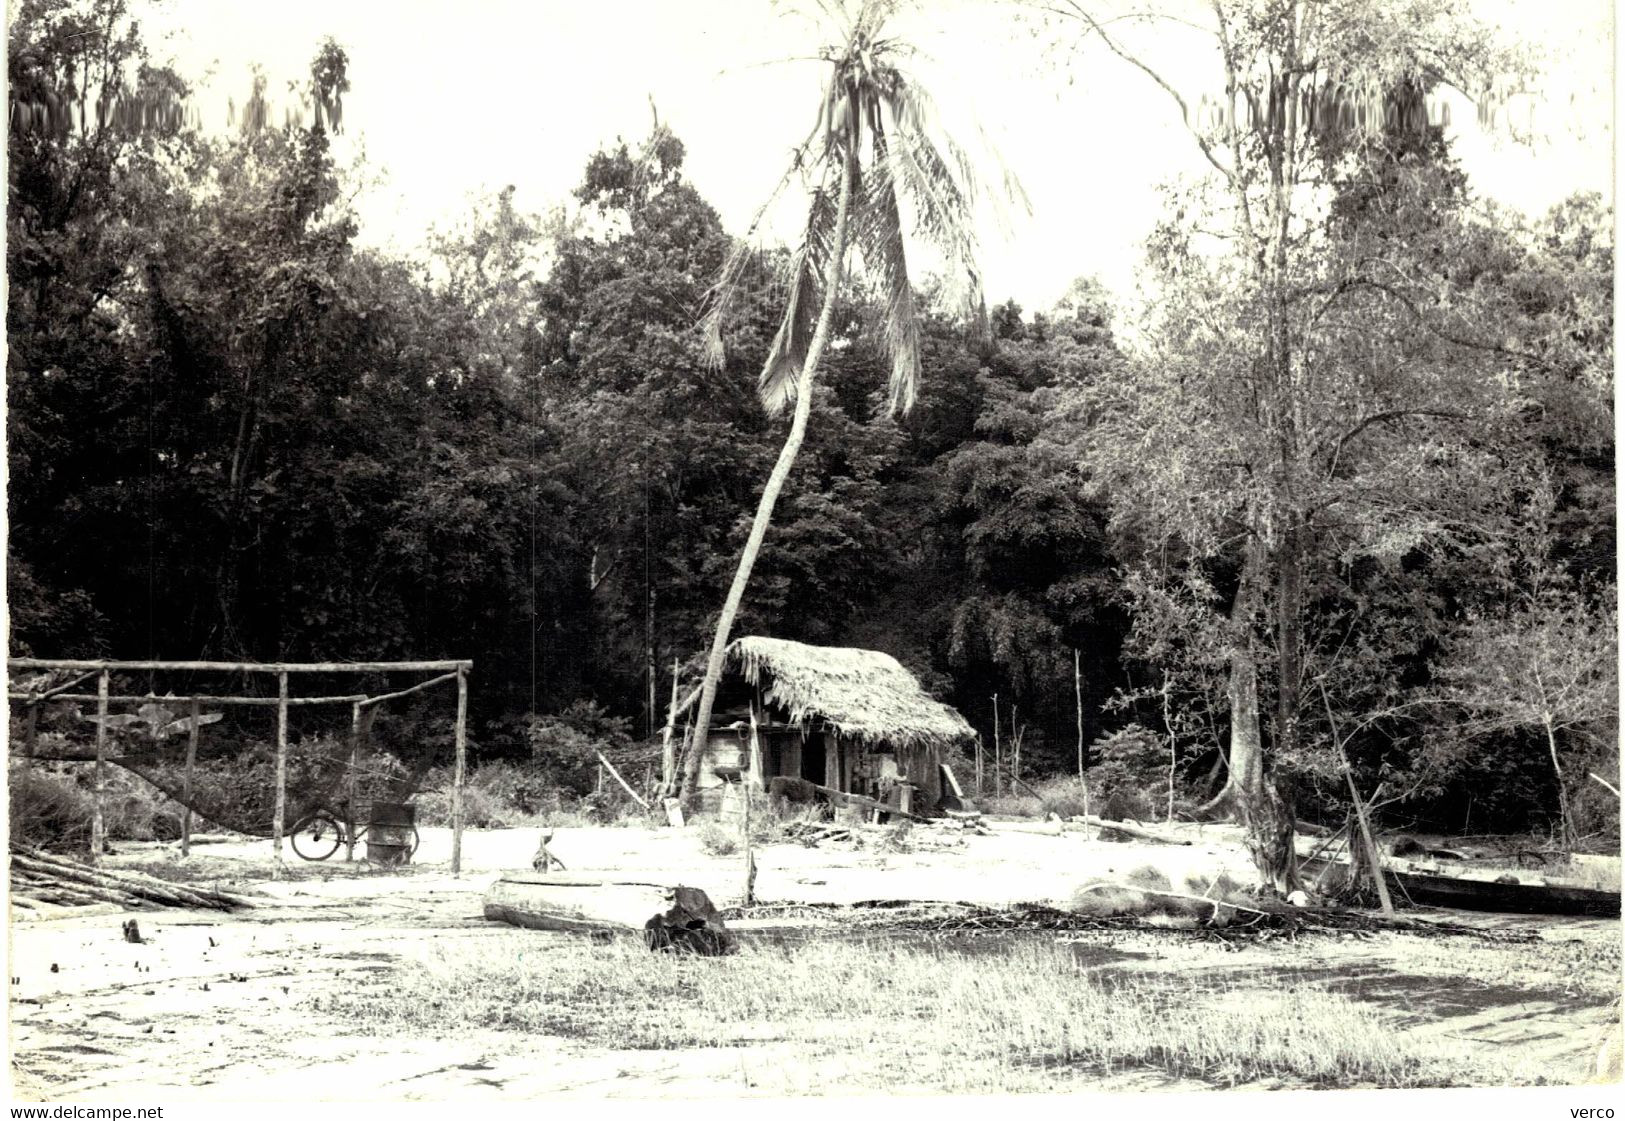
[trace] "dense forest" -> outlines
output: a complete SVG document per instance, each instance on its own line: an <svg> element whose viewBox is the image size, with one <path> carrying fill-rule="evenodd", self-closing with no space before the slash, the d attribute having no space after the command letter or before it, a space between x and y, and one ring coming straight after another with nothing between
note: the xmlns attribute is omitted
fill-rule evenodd
<svg viewBox="0 0 1625 1121"><path fill-rule="evenodd" d="M1053 308L1024 308L993 293L967 311L945 277L916 277L918 376L913 409L896 416L886 390L895 360L880 324L894 295L860 272L839 290L800 448L732 631L891 652L992 742L1020 737L1020 775L1031 782L1090 766L1136 769L1193 808L1223 795L1249 734L1296 814L1311 817L1347 801L1338 746L1390 818L1441 829L1566 831L1574 840L1617 831L1617 799L1587 775L1617 776L1612 202L1578 195L1544 216L1513 214L1479 197L1437 128L1398 113L1372 136L1326 128L1279 159L1267 130L1221 157L1214 182L1173 187L1142 267L1150 299L1124 307L1077 261L1079 279ZM510 188L447 220L418 255L360 248L353 168L331 152L349 85L344 49L320 42L295 114L255 85L226 135L203 131L184 110L188 77L155 65L122 0L24 0L10 23L7 244L7 591L12 655L275 661L471 657L474 761L530 759L560 722L658 743L676 665L693 685L788 420L763 410L756 383L779 330L794 246L752 254L714 358L702 325L738 237L685 176L683 139L665 128L579 155L579 188L553 214L524 213ZM1204 245L1201 227L1240 221L1229 188L1280 236ZM1399 76L1392 97L1421 96Z"/></svg>

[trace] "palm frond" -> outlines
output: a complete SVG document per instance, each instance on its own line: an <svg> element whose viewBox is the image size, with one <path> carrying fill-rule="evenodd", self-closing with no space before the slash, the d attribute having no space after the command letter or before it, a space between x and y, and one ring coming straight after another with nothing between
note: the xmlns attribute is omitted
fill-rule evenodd
<svg viewBox="0 0 1625 1121"><path fill-rule="evenodd" d="M895 416L910 412L915 402L920 373L920 336L918 314L907 263L907 253L895 180L885 175L870 176L863 213L869 227L863 242L870 267L879 274L887 298L881 327L883 343L892 360L889 388L890 407ZM871 112L871 125L877 165L884 166L888 147L888 140L877 104Z"/></svg>
<svg viewBox="0 0 1625 1121"><path fill-rule="evenodd" d="M823 285L823 272L832 253L836 207L829 190L821 188L813 192L802 240L791 258L787 268L785 310L758 381L758 394L765 410L774 417L796 400L807 355L818 317Z"/></svg>
<svg viewBox="0 0 1625 1121"><path fill-rule="evenodd" d="M715 281L706 294L706 309L700 321L704 361L713 368L719 368L725 360L723 330L729 310L740 288L749 263L759 257L756 239L765 216L795 176L805 168L808 151L820 131L815 127L814 132L792 152L792 158L786 170L767 198L755 212L744 236L734 242Z"/></svg>
<svg viewBox="0 0 1625 1121"><path fill-rule="evenodd" d="M890 183L896 194L905 197L913 211L915 232L942 252L950 271L960 274L968 283L965 303L973 307L981 289L974 262L977 248L972 229L973 210L971 197L947 158L940 153L931 138L903 125L920 119L910 112L911 99L905 97L892 104L894 127L887 141L884 159L877 159L877 169Z"/></svg>

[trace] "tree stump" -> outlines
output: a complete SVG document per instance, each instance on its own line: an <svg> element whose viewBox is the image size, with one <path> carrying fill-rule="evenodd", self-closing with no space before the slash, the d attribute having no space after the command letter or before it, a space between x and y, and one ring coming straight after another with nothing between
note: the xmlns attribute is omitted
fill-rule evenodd
<svg viewBox="0 0 1625 1121"><path fill-rule="evenodd" d="M738 951L737 935L727 929L720 915L702 889L679 886L674 889L673 905L668 911L650 918L645 925L645 941L651 950L695 954L706 956L725 956Z"/></svg>

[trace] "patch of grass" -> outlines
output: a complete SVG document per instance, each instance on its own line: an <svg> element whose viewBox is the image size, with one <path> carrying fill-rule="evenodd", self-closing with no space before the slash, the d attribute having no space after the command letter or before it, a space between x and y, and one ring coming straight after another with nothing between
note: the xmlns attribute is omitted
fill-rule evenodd
<svg viewBox="0 0 1625 1121"><path fill-rule="evenodd" d="M861 1058L872 1085L931 1076L954 1092L1034 1089L1106 1071L1148 1069L1225 1086L1274 1079L1313 1086L1482 1084L1497 1077L1480 1063L1469 1066L1438 1045L1400 1035L1368 1009L1339 995L1304 986L1246 989L1197 980L1094 973L1061 944L1027 939L974 961L921 943L825 940L794 944L747 943L736 957L718 960L652 954L631 937L603 946L563 939L537 953L534 939L520 936L425 948L420 961L311 1001L315 1010L343 1018L358 1030L440 1035L480 1028L540 1032L610 1049L736 1048L783 1040L810 1057Z"/></svg>
<svg viewBox="0 0 1625 1121"><path fill-rule="evenodd" d="M737 832L721 825L717 821L708 819L701 822L696 829L696 837L704 851L711 856L722 857L732 855L739 850L741 842Z"/></svg>

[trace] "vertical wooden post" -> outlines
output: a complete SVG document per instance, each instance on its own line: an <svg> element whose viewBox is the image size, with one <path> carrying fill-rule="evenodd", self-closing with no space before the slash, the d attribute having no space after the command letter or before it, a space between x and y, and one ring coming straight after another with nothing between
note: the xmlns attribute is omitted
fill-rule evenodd
<svg viewBox="0 0 1625 1121"><path fill-rule="evenodd" d="M287 737L288 697L288 674L285 670L278 675L278 695L276 739L275 785L273 819L274 863L274 877L280 879L284 874L283 844L286 822Z"/></svg>
<svg viewBox="0 0 1625 1121"><path fill-rule="evenodd" d="M1014 792L1014 784L1020 782L1020 768L1023 733L1018 721L1018 707L1013 703L1010 723L1012 738L1012 792Z"/></svg>
<svg viewBox="0 0 1625 1121"><path fill-rule="evenodd" d="M37 746L37 729L39 705L30 703L27 710L25 738L25 756L32 757L36 754Z"/></svg>
<svg viewBox="0 0 1625 1121"><path fill-rule="evenodd" d="M745 853L745 872L744 905L749 906L754 903L754 884L756 872L751 836L751 821L750 812L753 793L748 779L741 783L743 798L743 821L742 830Z"/></svg>
<svg viewBox="0 0 1625 1121"><path fill-rule="evenodd" d="M352 713L347 780L347 807L345 812L346 850L346 863L353 862L356 841L357 807L357 773L362 721L362 710L360 702L352 704Z"/></svg>
<svg viewBox="0 0 1625 1121"><path fill-rule="evenodd" d="M662 776L661 791L663 797L668 797L675 793L676 773L676 763L673 739L679 687L680 662L674 659L671 698L667 721L663 732L662 753Z"/></svg>
<svg viewBox="0 0 1625 1121"><path fill-rule="evenodd" d="M104 787L108 708L109 700L110 672L104 669L99 675L97 708L98 718L95 745L96 756L93 780L93 796L90 847L90 859L92 864L99 864L105 846Z"/></svg>
<svg viewBox="0 0 1625 1121"><path fill-rule="evenodd" d="M1081 688L1081 674L1078 649L1074 648L1074 677L1076 704L1077 742L1077 754L1078 772L1080 779L1086 783L1086 770L1085 765L1083 715Z"/></svg>
<svg viewBox="0 0 1625 1121"><path fill-rule="evenodd" d="M459 667L457 676L458 692L455 732L455 754L452 795L452 811L453 827L451 871L454 876L460 875L461 869L463 823L463 793L465 781L466 755L466 733L468 690L467 673L465 668Z"/></svg>
<svg viewBox="0 0 1625 1121"><path fill-rule="evenodd" d="M1002 796L1003 792L1002 765L1002 748L1000 738L1000 731L998 701L998 696L996 692L992 697L994 720L995 756L994 763L994 782L996 795Z"/></svg>
<svg viewBox="0 0 1625 1121"><path fill-rule="evenodd" d="M192 820L191 806L194 787L194 769L199 737L200 703L195 696L190 703L190 723L183 775L183 788L180 853L183 859L189 857L191 840Z"/></svg>

